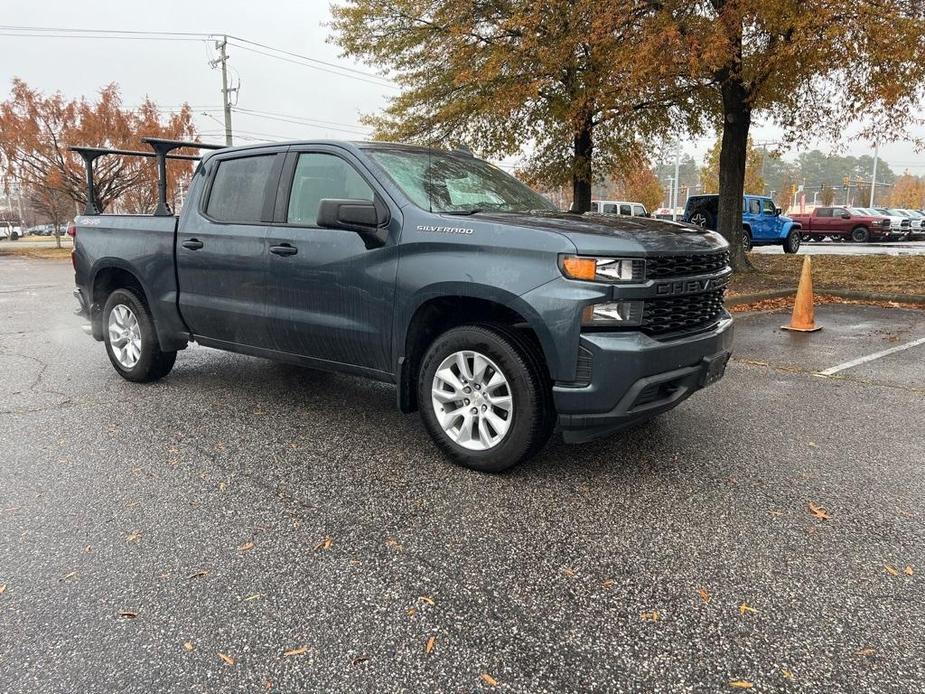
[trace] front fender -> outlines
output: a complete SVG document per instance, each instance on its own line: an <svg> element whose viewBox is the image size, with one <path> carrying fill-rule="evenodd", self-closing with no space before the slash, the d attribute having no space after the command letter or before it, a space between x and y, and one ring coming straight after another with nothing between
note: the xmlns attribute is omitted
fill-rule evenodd
<svg viewBox="0 0 925 694"><path fill-rule="evenodd" d="M783 224L779 233L779 238L783 240L787 238L791 230L798 230L802 229L802 224L794 221L790 221Z"/></svg>

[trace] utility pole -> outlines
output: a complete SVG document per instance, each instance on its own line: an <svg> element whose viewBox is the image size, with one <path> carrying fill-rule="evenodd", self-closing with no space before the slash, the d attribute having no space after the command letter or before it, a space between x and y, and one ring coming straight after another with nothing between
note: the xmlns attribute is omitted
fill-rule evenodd
<svg viewBox="0 0 925 694"><path fill-rule="evenodd" d="M877 183L876 182L879 148L879 143L875 143L875 147L873 169L871 185L870 198L868 207L873 208L876 187Z"/></svg>
<svg viewBox="0 0 925 694"><path fill-rule="evenodd" d="M681 151L681 143L679 137L676 142L675 162L674 171L672 206L672 220L677 222L677 212L679 192L679 174Z"/></svg>
<svg viewBox="0 0 925 694"><path fill-rule="evenodd" d="M215 46L219 51L219 58L211 63L213 66L220 62L222 82L222 92L224 116L225 140L227 146L232 146L233 142L231 116L231 108L230 93L237 90L228 88L227 66L227 36L223 36L221 41L216 41Z"/></svg>

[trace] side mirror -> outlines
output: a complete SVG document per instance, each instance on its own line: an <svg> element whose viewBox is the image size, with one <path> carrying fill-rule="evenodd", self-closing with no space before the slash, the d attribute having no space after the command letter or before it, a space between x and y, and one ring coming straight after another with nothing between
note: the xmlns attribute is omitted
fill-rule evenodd
<svg viewBox="0 0 925 694"><path fill-rule="evenodd" d="M775 215L777 216L781 216L782 214L782 208L778 207L776 207L775 210Z"/></svg>
<svg viewBox="0 0 925 694"><path fill-rule="evenodd" d="M340 229L357 232L367 241L372 240L378 242L372 245L381 245L385 243L387 231L383 228L388 220L388 213L372 201L355 199L322 199L319 204L316 222L318 226L323 228ZM368 242L366 247L371 247Z"/></svg>
<svg viewBox="0 0 925 694"><path fill-rule="evenodd" d="M848 213L842 213L841 216L842 219L851 219L851 215Z"/></svg>

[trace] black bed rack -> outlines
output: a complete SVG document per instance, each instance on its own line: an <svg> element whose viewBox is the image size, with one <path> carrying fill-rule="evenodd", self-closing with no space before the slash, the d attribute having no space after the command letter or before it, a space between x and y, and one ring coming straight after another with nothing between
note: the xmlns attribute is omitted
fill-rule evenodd
<svg viewBox="0 0 925 694"><path fill-rule="evenodd" d="M98 215L102 213L97 205L93 175L93 164L97 158L107 155L119 155L152 158L157 159L158 177L158 204L153 216L172 216L172 212L166 198L167 184L166 159L196 161L202 158L198 155L170 154L173 150L184 148L215 150L224 149L224 145L211 144L174 140L152 137L141 137L141 141L149 145L153 152L82 146L73 146L68 148L81 156L86 166L87 201L83 215Z"/></svg>

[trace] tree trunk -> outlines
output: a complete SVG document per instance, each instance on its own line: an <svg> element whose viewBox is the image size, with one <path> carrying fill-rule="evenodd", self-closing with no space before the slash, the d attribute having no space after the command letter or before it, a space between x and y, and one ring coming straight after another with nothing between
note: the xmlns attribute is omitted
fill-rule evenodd
<svg viewBox="0 0 925 694"><path fill-rule="evenodd" d="M54 234L56 242L56 248L62 248L61 241L60 227L57 222L54 225Z"/></svg>
<svg viewBox="0 0 925 694"><path fill-rule="evenodd" d="M573 142L573 162L572 173L573 195L572 211L579 213L591 211L592 181L593 125L591 116L587 116L582 122L581 127L574 135Z"/></svg>
<svg viewBox="0 0 925 694"><path fill-rule="evenodd" d="M749 271L754 269L747 257L742 242L743 228L742 211L748 140L751 118L751 109L747 102L747 89L737 77L730 77L721 86L724 117L719 167L719 191L717 229L731 245L731 262L734 272Z"/></svg>

